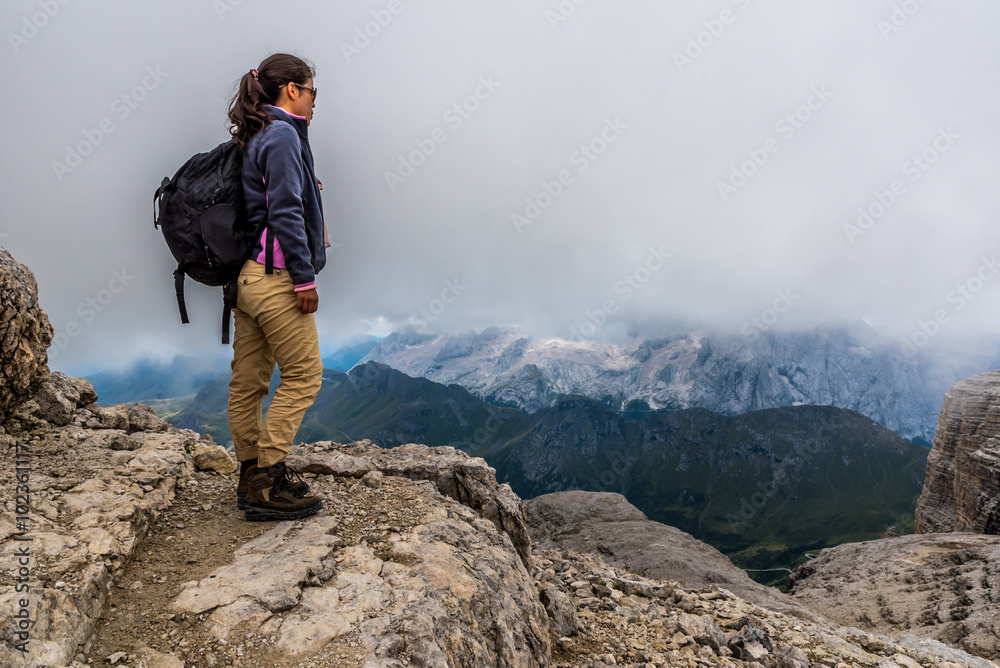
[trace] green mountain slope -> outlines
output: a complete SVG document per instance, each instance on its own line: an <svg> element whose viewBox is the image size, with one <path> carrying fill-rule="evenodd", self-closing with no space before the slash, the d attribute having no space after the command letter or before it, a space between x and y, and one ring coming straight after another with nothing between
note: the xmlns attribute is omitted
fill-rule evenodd
<svg viewBox="0 0 1000 668"><path fill-rule="evenodd" d="M485 403L458 385L445 386L422 378L412 378L383 364L370 362L352 369L348 374L328 370L324 372L324 385L316 401L307 413L296 439L303 442L319 440L358 440L366 438L384 447L392 447L403 443L416 442L434 445L450 445L476 454L488 452L501 426L510 423L521 423L525 418L524 412L515 409L498 407Z"/></svg>
<svg viewBox="0 0 1000 668"><path fill-rule="evenodd" d="M832 407L804 406L763 410L735 417L722 416L702 409L622 415L584 397L561 397L553 407L534 413L532 428L509 442L489 460L499 477L526 499L547 492L573 488L620 492L652 519L680 528L720 549L741 566L767 568L777 563L790 566L806 552L831 545L881 536L889 525L912 533L913 511L920 492L928 449L911 443L858 413Z"/></svg>

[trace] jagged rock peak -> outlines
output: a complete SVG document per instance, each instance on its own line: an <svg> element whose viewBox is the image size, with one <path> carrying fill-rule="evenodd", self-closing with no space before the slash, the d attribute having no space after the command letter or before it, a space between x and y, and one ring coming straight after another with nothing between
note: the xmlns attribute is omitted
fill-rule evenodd
<svg viewBox="0 0 1000 668"><path fill-rule="evenodd" d="M33 274L28 268L14 259L6 249L0 246L0 420L5 419L15 407L33 395L49 374L47 350L53 338L53 329L46 314L39 305L37 284Z"/></svg>

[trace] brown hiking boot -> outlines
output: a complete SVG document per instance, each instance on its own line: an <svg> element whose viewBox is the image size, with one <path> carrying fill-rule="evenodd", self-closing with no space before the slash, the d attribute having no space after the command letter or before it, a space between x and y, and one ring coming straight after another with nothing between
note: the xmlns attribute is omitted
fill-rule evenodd
<svg viewBox="0 0 1000 668"><path fill-rule="evenodd" d="M293 489L294 482L301 481L298 474L288 469L284 462L279 462L269 467L260 468L255 466L248 470L249 478L247 496L245 506L245 518L250 521L297 519L314 514L322 508L322 500L314 496L299 496Z"/></svg>
<svg viewBox="0 0 1000 668"><path fill-rule="evenodd" d="M237 490L237 507L241 510L245 509L245 505L248 491L250 479L256 471L256 458L252 460L254 464L247 467L243 467L241 462L241 470ZM291 487L294 493L301 497L305 497L309 491L309 487L307 483L296 475L294 482L291 483Z"/></svg>

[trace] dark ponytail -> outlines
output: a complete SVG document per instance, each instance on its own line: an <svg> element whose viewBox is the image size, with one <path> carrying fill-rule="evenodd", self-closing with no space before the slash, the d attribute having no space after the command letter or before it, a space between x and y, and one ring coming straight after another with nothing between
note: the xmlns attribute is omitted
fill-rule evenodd
<svg viewBox="0 0 1000 668"><path fill-rule="evenodd" d="M270 124L271 118L262 105L267 104L276 104L281 89L290 82L304 84L316 74L312 65L295 56L279 53L270 56L262 62L256 70L252 70L243 76L239 83L236 93L231 101L228 115L232 125L230 131L236 144L241 150L245 150L250 138Z"/></svg>

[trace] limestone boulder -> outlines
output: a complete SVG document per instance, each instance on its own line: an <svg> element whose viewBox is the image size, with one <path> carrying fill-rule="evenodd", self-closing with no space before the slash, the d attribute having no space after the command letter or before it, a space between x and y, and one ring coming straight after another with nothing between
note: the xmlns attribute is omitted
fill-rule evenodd
<svg viewBox="0 0 1000 668"><path fill-rule="evenodd" d="M193 458L196 469L201 470L213 471L223 475L227 475L236 469L237 465L233 457L221 446L199 442L195 447L193 454Z"/></svg>

